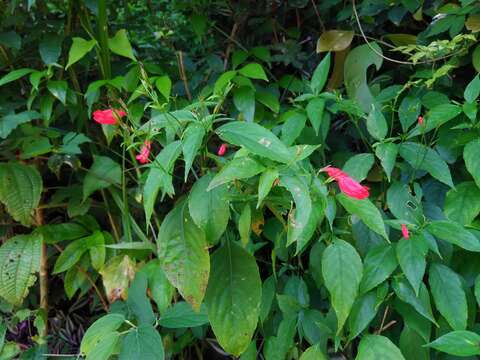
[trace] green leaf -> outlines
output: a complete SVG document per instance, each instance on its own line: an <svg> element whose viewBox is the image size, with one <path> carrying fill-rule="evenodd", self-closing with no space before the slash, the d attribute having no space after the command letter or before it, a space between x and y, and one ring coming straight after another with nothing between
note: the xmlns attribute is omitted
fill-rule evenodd
<svg viewBox="0 0 480 360"><path fill-rule="evenodd" d="M215 188L219 186L235 180L249 178L254 176L260 173L266 169L263 166L255 160L249 157L244 156L236 158L226 164L221 170L211 181L208 186L207 191L210 191Z"/></svg>
<svg viewBox="0 0 480 360"><path fill-rule="evenodd" d="M118 30L114 36L108 40L108 46L111 51L116 54L125 57L129 58L134 61L136 61L131 45L128 39L126 29L122 29Z"/></svg>
<svg viewBox="0 0 480 360"><path fill-rule="evenodd" d="M265 344L263 353L266 360L274 360L285 359L289 350L293 345L294 337L297 331L296 322L297 324L297 316L288 316L290 317L283 318L278 327L277 335L267 338Z"/></svg>
<svg viewBox="0 0 480 360"><path fill-rule="evenodd" d="M278 178L279 174L277 169L266 169L261 175L259 180L258 193L257 210L260 206L260 205L265 198L269 193L276 179Z"/></svg>
<svg viewBox="0 0 480 360"><path fill-rule="evenodd" d="M184 181L187 182L188 174L192 166L194 160L202 144L203 139L205 135L205 129L201 123L190 123L186 129L183 135L182 142L182 148L185 164L185 170Z"/></svg>
<svg viewBox="0 0 480 360"><path fill-rule="evenodd" d="M1 78L0 79L0 86L1 86L19 79L26 75L31 73L35 71L34 69L24 68L21 69L13 70L8 73Z"/></svg>
<svg viewBox="0 0 480 360"><path fill-rule="evenodd" d="M480 139L475 139L467 144L464 149L463 156L467 170L472 176L476 183L477 187L480 187L480 163L478 160L478 154L480 154Z"/></svg>
<svg viewBox="0 0 480 360"><path fill-rule="evenodd" d="M90 353L87 355L86 360L108 360L115 350L118 341L121 333L115 332L111 332L103 336L101 341L97 343Z"/></svg>
<svg viewBox="0 0 480 360"><path fill-rule="evenodd" d="M261 103L275 113L278 113L280 109L280 104L277 96L269 92L256 92L255 96L257 101Z"/></svg>
<svg viewBox="0 0 480 360"><path fill-rule="evenodd" d="M109 157L101 156L94 156L94 161L92 165L84 179L83 186L83 200L87 198L93 193L98 190L106 188L112 185L120 185L122 173L121 167Z"/></svg>
<svg viewBox="0 0 480 360"><path fill-rule="evenodd" d="M398 146L393 143L381 143L376 146L375 150L375 154L380 160L382 166L385 171L388 180L390 181L392 172L395 165L396 158L398 151Z"/></svg>
<svg viewBox="0 0 480 360"><path fill-rule="evenodd" d="M210 266L208 247L203 230L196 226L188 212L187 202L183 201L175 206L167 215L164 219L161 225L157 241L158 249L158 258L161 259L162 267L168 279L178 290L185 300L189 302L195 310L198 310L203 299L209 278Z"/></svg>
<svg viewBox="0 0 480 360"><path fill-rule="evenodd" d="M155 315L152 308L150 301L147 297L148 278L146 274L142 272L137 272L133 281L130 286L128 290L128 294L127 305L130 311L130 312L134 314L137 320L140 325L152 325L155 321Z"/></svg>
<svg viewBox="0 0 480 360"><path fill-rule="evenodd" d="M453 355L458 356L471 356L480 355L480 335L477 334L470 331L454 331L444 335L432 342L426 345L428 346L442 352Z"/></svg>
<svg viewBox="0 0 480 360"><path fill-rule="evenodd" d="M356 216L361 219L363 223L373 231L382 236L385 240L389 241L385 230L385 226L380 212L376 206L368 199L359 200L349 197L344 194L338 194L336 197L345 209L351 214Z"/></svg>
<svg viewBox="0 0 480 360"><path fill-rule="evenodd" d="M272 307L273 301L275 297L276 286L274 277L270 276L263 282L262 287L262 297L259 312L259 317L261 322L264 323L268 316Z"/></svg>
<svg viewBox="0 0 480 360"><path fill-rule="evenodd" d="M388 338L380 335L367 335L362 338L358 347L358 352L355 360L376 360L380 359L385 360L406 360L402 354L395 344L391 342Z"/></svg>
<svg viewBox="0 0 480 360"><path fill-rule="evenodd" d="M251 87L247 86L242 86L234 90L233 95L233 100L234 104L238 111L243 114L244 118L247 122L254 122L255 106L255 91Z"/></svg>
<svg viewBox="0 0 480 360"><path fill-rule="evenodd" d="M480 75L477 74L470 82L465 89L464 93L464 97L465 99L468 103L472 103L477 99L480 94Z"/></svg>
<svg viewBox="0 0 480 360"><path fill-rule="evenodd" d="M47 88L51 94L65 105L66 103L67 92L68 86L67 82L63 80L59 80L57 81L49 80L47 84Z"/></svg>
<svg viewBox="0 0 480 360"><path fill-rule="evenodd" d="M231 71L227 71L223 73L220 76L216 81L214 85L214 94L219 95L221 95L225 90L227 86L231 81L237 74L237 72L232 70Z"/></svg>
<svg viewBox="0 0 480 360"><path fill-rule="evenodd" d="M212 257L212 271L205 300L208 310L208 316L214 333L221 346L228 352L236 356L245 351L251 340L257 325L260 307L262 286L258 267L254 257L240 246L233 242L227 241L223 247L216 251Z"/></svg>
<svg viewBox="0 0 480 360"><path fill-rule="evenodd" d="M293 144L295 141L301 134L304 129L307 118L304 113L300 112L296 110L290 110L280 115L280 121L284 121L281 132L281 139L283 143L289 146Z"/></svg>
<svg viewBox="0 0 480 360"><path fill-rule="evenodd" d="M358 288L362 277L363 267L361 259L353 246L342 240L335 240L332 244L327 247L323 254L322 261L322 272L325 285L330 294L332 306L335 311L338 321L337 334L340 333L349 314L358 292Z"/></svg>
<svg viewBox="0 0 480 360"><path fill-rule="evenodd" d="M321 345L317 344L306 349L304 353L301 355L300 360L327 360L327 359L321 350L320 346Z"/></svg>
<svg viewBox="0 0 480 360"><path fill-rule="evenodd" d="M453 184L449 168L443 159L439 156L437 152L430 148L418 143L409 142L405 142L400 145L399 151L400 155L415 169L418 169L426 171L436 179L453 188Z"/></svg>
<svg viewBox="0 0 480 360"><path fill-rule="evenodd" d="M450 221L446 220L437 220L439 221L434 221L427 225L426 230L436 237L470 251L480 252L480 240L474 235L470 232L466 230L463 226L455 222Z"/></svg>
<svg viewBox="0 0 480 360"><path fill-rule="evenodd" d="M196 327L204 325L208 323L208 315L205 307L203 305L200 309L200 311L194 311L190 304L183 301L181 301L174 304L171 308L167 309L161 317L159 322L160 326L173 329L184 328Z"/></svg>
<svg viewBox="0 0 480 360"><path fill-rule="evenodd" d="M9 214L17 221L26 226L31 226L34 222L34 210L38 207L40 200L43 186L41 177L37 169L32 166L24 165L20 163L4 163L0 165L0 200L5 206Z"/></svg>
<svg viewBox="0 0 480 360"><path fill-rule="evenodd" d="M214 177L213 172L204 176L196 182L193 186L188 199L189 211L192 218L197 226L204 230L207 242L212 245L216 244L226 229L228 224L230 211L229 202L226 198L227 196L227 187L224 185L219 186L207 192L208 186Z"/></svg>
<svg viewBox="0 0 480 360"><path fill-rule="evenodd" d="M164 352L162 340L157 330L151 325L143 324L134 329L127 334L123 340L119 358L119 360L131 360L136 358L144 360L164 360Z"/></svg>
<svg viewBox="0 0 480 360"><path fill-rule="evenodd" d="M318 95L324 87L327 80L328 75L330 68L330 53L328 53L322 60L317 67L314 72L311 80L310 85L314 93Z"/></svg>
<svg viewBox="0 0 480 360"><path fill-rule="evenodd" d="M370 292L365 294L356 300L353 306L350 314L348 323L349 327L349 339L353 339L357 337L368 325L374 318L377 313L377 295L375 291Z"/></svg>
<svg viewBox="0 0 480 360"><path fill-rule="evenodd" d="M42 237L39 233L33 233L29 235L17 235L4 242L0 249L0 296L13 305L20 306L23 300L28 294L29 288L35 283L36 279L35 275L40 269L40 260Z"/></svg>
<svg viewBox="0 0 480 360"><path fill-rule="evenodd" d="M167 145L157 156L151 165L145 183L143 190L143 198L146 221L149 222L152 214L159 190L162 190L162 193L166 193L172 196L174 192L171 173L175 162L181 152L182 148L180 141L176 141Z"/></svg>
<svg viewBox="0 0 480 360"><path fill-rule="evenodd" d="M44 241L48 244L52 244L67 240L73 240L87 235L88 231L82 226L78 224L74 223L64 223L60 224L51 224L40 226L35 229L42 234Z"/></svg>
<svg viewBox="0 0 480 360"><path fill-rule="evenodd" d="M74 37L68 56L68 61L65 69L67 69L75 63L82 59L86 54L90 52L97 43L96 40L88 40L88 41L78 37Z"/></svg>
<svg viewBox="0 0 480 360"><path fill-rule="evenodd" d="M169 282L163 270L159 259L154 259L156 260L151 260L145 265L141 268L140 272L144 273L147 277L148 281L148 287L151 296L157 305L159 313L163 315L167 310L170 305L175 292L173 286Z"/></svg>
<svg viewBox="0 0 480 360"><path fill-rule="evenodd" d="M393 288L398 298L403 301L409 304L420 314L427 319L436 324L435 320L433 316L430 301L430 296L426 287L424 283L422 282L419 289L418 295L416 295L414 291L405 279L394 279L393 284Z"/></svg>
<svg viewBox="0 0 480 360"><path fill-rule="evenodd" d="M420 135L424 134L434 129L438 128L442 125L458 116L458 115L462 113L462 107L457 105L451 104L439 104L428 111L424 117L424 121L422 125L418 124L408 135L409 138Z"/></svg>
<svg viewBox="0 0 480 360"><path fill-rule="evenodd" d="M375 48L376 52L372 51L368 45L363 45L356 47L348 53L347 57L344 64L344 78L346 90L349 97L357 102L363 110L365 112L369 112L374 101L373 96L367 84L367 70L371 65L375 65L376 69L379 70L383 61L382 57L376 53L382 54L381 48L375 43L371 43L369 44Z"/></svg>
<svg viewBox="0 0 480 360"><path fill-rule="evenodd" d="M403 272L412 286L416 294L418 295L421 281L422 282L425 271L426 265L425 257L428 249L419 236L414 235L407 239L401 239L397 244L396 251L398 262Z"/></svg>
<svg viewBox="0 0 480 360"><path fill-rule="evenodd" d="M357 154L348 159L344 166L342 170L348 174L349 176L353 178L359 182L363 181L367 176L370 170L374 164L374 158L373 154L369 153L360 153L362 154Z"/></svg>
<svg viewBox="0 0 480 360"><path fill-rule="evenodd" d="M293 161L292 153L289 150L274 134L265 128L255 123L250 123L237 121L233 121L222 126L216 130L217 133L222 140L238 146L242 146L254 154L265 157L272 160L284 163L289 163Z"/></svg>
<svg viewBox="0 0 480 360"><path fill-rule="evenodd" d="M468 310L466 296L459 276L449 268L444 265L434 263L430 266L429 275L429 282L435 304L437 309L447 321L453 330L465 330L467 325Z"/></svg>
<svg viewBox="0 0 480 360"><path fill-rule="evenodd" d="M238 221L238 231L240 236L240 240L243 246L245 247L249 243L252 223L251 208L249 203L246 203L241 212Z"/></svg>
<svg viewBox="0 0 480 360"><path fill-rule="evenodd" d="M61 54L62 48L63 37L59 36L55 34L47 34L42 40L39 44L39 50L40 56L42 60L46 65L50 65L58 62L58 60Z"/></svg>
<svg viewBox="0 0 480 360"><path fill-rule="evenodd" d="M369 291L387 279L390 275L398 266L394 247L390 244L382 244L371 249L367 254L364 261L364 271L360 286L360 293L362 294Z"/></svg>
<svg viewBox="0 0 480 360"><path fill-rule="evenodd" d="M12 113L1 117L0 122L0 139L6 139L9 134L20 125L29 122L33 120L40 119L41 115L35 111L25 111L16 114Z"/></svg>
<svg viewBox="0 0 480 360"><path fill-rule="evenodd" d="M268 79L263 68L260 64L256 63L250 63L238 70L238 73L246 77L254 79L258 79L268 81Z"/></svg>
<svg viewBox="0 0 480 360"><path fill-rule="evenodd" d="M463 225L470 225L473 221L480 213L480 190L474 182L463 182L455 186L457 187L447 192L444 207L444 214L451 220Z"/></svg>
<svg viewBox="0 0 480 360"><path fill-rule="evenodd" d="M406 359L425 360L430 360L430 351L428 348L424 347L425 343L424 339L414 330L408 326L404 326L399 341L399 346L401 351L404 355Z"/></svg>
<svg viewBox="0 0 480 360"><path fill-rule="evenodd" d="M170 78L168 75L164 75L157 78L155 82L156 87L165 98L167 100L169 100L171 92L172 87L172 83Z"/></svg>
<svg viewBox="0 0 480 360"><path fill-rule="evenodd" d="M69 269L75 265L80 259L85 252L94 247L100 246L104 246L104 237L101 231L95 231L92 235L76 240L72 242L65 248L57 259L53 272L53 274L57 274L65 271Z"/></svg>
<svg viewBox="0 0 480 360"><path fill-rule="evenodd" d="M388 130L388 125L386 120L383 114L376 104L372 104L372 107L368 116L366 120L366 125L368 131L372 137L378 140L383 140L387 134Z"/></svg>
<svg viewBox="0 0 480 360"><path fill-rule="evenodd" d="M398 114L401 125L404 132L407 132L408 128L413 124L418 121L418 116L420 115L422 106L421 101L418 97L409 94L409 95L403 98L398 109Z"/></svg>
<svg viewBox="0 0 480 360"><path fill-rule="evenodd" d="M323 118L324 114L325 103L325 99L321 98L314 98L309 101L306 107L306 111L311 124L315 131L315 134L318 135Z"/></svg>
<svg viewBox="0 0 480 360"><path fill-rule="evenodd" d="M319 52L332 51L336 52L345 50L351 43L353 39L354 33L353 31L337 30L330 30L322 33L317 42L316 48L316 52L319 53Z"/></svg>
<svg viewBox="0 0 480 360"><path fill-rule="evenodd" d="M415 196L412 195L408 186L400 182L394 182L387 191L387 204L390 211L397 219L416 224L421 224L424 220L422 205Z"/></svg>
<svg viewBox="0 0 480 360"><path fill-rule="evenodd" d="M97 344L102 341L105 336L114 332L122 325L125 320L124 314L115 313L111 313L102 317L97 320L88 328L83 337L80 348L81 353L86 355L90 354Z"/></svg>

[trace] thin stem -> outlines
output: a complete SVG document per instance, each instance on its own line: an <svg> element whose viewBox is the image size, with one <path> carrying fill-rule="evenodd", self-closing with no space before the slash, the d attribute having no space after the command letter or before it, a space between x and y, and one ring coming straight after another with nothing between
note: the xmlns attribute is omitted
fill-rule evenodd
<svg viewBox="0 0 480 360"><path fill-rule="evenodd" d="M40 261L39 279L40 291L40 309L44 311L45 315L48 319L48 263L47 250L47 246L44 240L42 238ZM36 209L36 225L39 226L43 225L44 221L43 216L43 211L40 209ZM48 320L47 320L42 334L41 335L45 340L48 333Z"/></svg>

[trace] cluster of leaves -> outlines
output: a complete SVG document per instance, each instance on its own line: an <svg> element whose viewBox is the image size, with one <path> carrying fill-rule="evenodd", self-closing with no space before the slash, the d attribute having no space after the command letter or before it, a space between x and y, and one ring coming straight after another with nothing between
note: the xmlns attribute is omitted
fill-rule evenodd
<svg viewBox="0 0 480 360"><path fill-rule="evenodd" d="M480 183L478 101L480 93L480 46L475 46L480 28L480 6L476 1L463 0L459 3L369 0L348 4L338 1L257 1L254 9L248 2L206 1L126 1L120 6L100 1L8 1L0 27L0 204L1 232L0 263L0 359L36 359L55 354L92 359L228 358L277 360L286 359L451 359L480 355L480 320L476 311L480 301Z"/></svg>

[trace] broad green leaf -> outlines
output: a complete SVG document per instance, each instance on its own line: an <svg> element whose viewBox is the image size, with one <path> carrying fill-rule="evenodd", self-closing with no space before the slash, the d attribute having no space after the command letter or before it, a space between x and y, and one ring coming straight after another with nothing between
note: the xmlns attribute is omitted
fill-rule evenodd
<svg viewBox="0 0 480 360"><path fill-rule="evenodd" d="M250 123L254 121L255 107L255 91L251 87L247 86L242 86L237 88L233 91L233 100L234 104L238 111L242 113L244 120Z"/></svg>
<svg viewBox="0 0 480 360"><path fill-rule="evenodd" d="M155 84L157 88L167 101L168 100L169 100L171 92L172 87L172 83L170 77L167 75L163 75L165 76L161 76L156 79Z"/></svg>
<svg viewBox="0 0 480 360"><path fill-rule="evenodd" d="M108 360L111 356L115 350L115 348L120 337L120 333L115 331L116 332L110 332L104 335L101 340L95 346L92 350L86 357L86 360Z"/></svg>
<svg viewBox="0 0 480 360"><path fill-rule="evenodd" d="M311 124L315 131L316 135L318 135L323 118L324 114L325 103L325 99L321 98L314 98L309 101L306 107L306 111Z"/></svg>
<svg viewBox="0 0 480 360"><path fill-rule="evenodd" d="M451 220L463 225L470 225L473 221L480 213L480 190L474 182L463 182L455 186L457 187L448 191L446 195L444 207L444 214Z"/></svg>
<svg viewBox="0 0 480 360"><path fill-rule="evenodd" d="M254 176L260 173L266 169L263 166L255 160L249 157L244 156L236 158L226 164L220 171L210 182L206 191L210 191L215 188L219 186L230 182L236 180L249 178Z"/></svg>
<svg viewBox="0 0 480 360"><path fill-rule="evenodd" d="M4 163L0 164L0 200L5 206L9 214L17 221L26 226L31 226L34 222L34 211L39 205L40 200L43 187L42 179L37 169L32 166L11 162L13 163Z"/></svg>
<svg viewBox="0 0 480 360"><path fill-rule="evenodd" d="M425 360L430 360L429 349L424 346L426 342L416 331L412 329L408 326L404 326L399 341L399 346L401 351L404 355L406 359Z"/></svg>
<svg viewBox="0 0 480 360"><path fill-rule="evenodd" d="M293 157L292 154L286 146L270 131L258 124L238 121L233 121L222 126L216 130L217 133L221 139L235 145L244 147L254 154L265 157L272 160L284 163L289 163L293 161Z"/></svg>
<svg viewBox="0 0 480 360"><path fill-rule="evenodd" d="M368 131L372 137L378 140L383 140L387 134L388 130L388 125L386 120L383 114L379 108L378 105L372 104L372 107L368 116L366 120L366 125Z"/></svg>
<svg viewBox="0 0 480 360"><path fill-rule="evenodd" d="M8 73L1 78L0 79L0 86L1 86L19 79L26 75L27 75L35 71L34 69L24 68L21 69L13 70Z"/></svg>
<svg viewBox="0 0 480 360"><path fill-rule="evenodd" d="M480 252L480 241L477 237L467 230L461 225L455 222L446 220L438 220L434 221L427 225L426 230L436 237L470 251Z"/></svg>
<svg viewBox="0 0 480 360"><path fill-rule="evenodd" d="M410 142L405 142L400 145L399 150L400 155L415 169L427 171L428 173L441 182L453 188L453 184L449 168L445 161L439 156L437 152L430 148L418 143Z"/></svg>
<svg viewBox="0 0 480 360"><path fill-rule="evenodd" d="M137 321L141 325L150 325L154 324L155 320L155 315L152 308L150 301L147 297L148 278L146 274L142 272L137 272L133 281L130 286L128 290L128 294L127 305L130 311L135 317Z"/></svg>
<svg viewBox="0 0 480 360"><path fill-rule="evenodd" d="M280 109L280 105L279 100L277 96L269 92L256 92L255 95L256 100L267 107L268 108L275 113L278 113Z"/></svg>
<svg viewBox="0 0 480 360"><path fill-rule="evenodd" d="M272 307L272 304L275 297L276 285L274 276L270 276L263 282L262 287L262 297L259 312L259 317L261 322L264 323L268 316Z"/></svg>
<svg viewBox="0 0 480 360"><path fill-rule="evenodd" d="M208 315L205 307L203 305L200 309L200 311L194 311L190 304L184 301L180 301L175 303L171 308L167 309L161 317L159 322L160 326L173 329L183 328L196 327L204 325L208 323Z"/></svg>
<svg viewBox="0 0 480 360"><path fill-rule="evenodd" d="M134 359L149 360L164 360L164 352L162 340L157 330L151 325L143 324L134 329L127 334L123 340L119 358L119 360L130 360Z"/></svg>
<svg viewBox="0 0 480 360"><path fill-rule="evenodd" d="M380 360L378 359L387 360L405 360L405 359L401 352L391 340L384 336L378 335L367 335L362 338L358 347L358 351L355 360Z"/></svg>
<svg viewBox="0 0 480 360"><path fill-rule="evenodd" d="M47 88L51 94L65 105L66 103L68 85L66 81L62 80L55 81L51 80L47 82Z"/></svg>
<svg viewBox="0 0 480 360"><path fill-rule="evenodd" d="M381 48L375 43L369 43L377 52L372 51L368 45L363 45L356 47L348 53L347 57L344 64L344 78L346 90L349 98L356 101L365 112L369 112L374 101L372 94L368 86L367 79L367 70L371 65L375 65L376 69L379 70L383 61L382 57L376 53L382 54Z"/></svg>
<svg viewBox="0 0 480 360"><path fill-rule="evenodd" d="M184 181L186 182L191 168L194 160L202 144L203 139L205 135L205 129L201 123L191 123L184 132L182 140L182 147L183 155L185 163L185 170Z"/></svg>
<svg viewBox="0 0 480 360"><path fill-rule="evenodd" d="M338 194L336 197L345 209L351 214L356 216L361 219L363 223L373 231L378 234L382 236L385 240L389 241L385 229L385 227L381 213L378 209L371 201L367 199L359 200L349 197L344 194Z"/></svg>
<svg viewBox="0 0 480 360"><path fill-rule="evenodd" d="M408 186L400 182L393 182L387 191L387 204L390 211L398 220L402 220L414 224L422 224L424 217L422 208L422 204L418 201L416 197L412 195Z"/></svg>
<svg viewBox="0 0 480 360"><path fill-rule="evenodd" d="M470 82L465 89L464 93L464 97L465 99L468 103L472 103L477 99L480 94L480 75L477 74Z"/></svg>
<svg viewBox="0 0 480 360"><path fill-rule="evenodd" d="M306 122L307 118L304 113L296 110L290 110L280 115L280 121L284 121L281 132L281 138L282 142L289 146L293 144L295 141L301 134L305 127Z"/></svg>
<svg viewBox="0 0 480 360"><path fill-rule="evenodd" d="M367 254L364 261L364 270L362 279L360 285L360 293L362 294L369 291L387 279L390 275L398 266L394 247L390 244L382 244L371 249Z"/></svg>
<svg viewBox="0 0 480 360"><path fill-rule="evenodd" d="M243 246L246 247L250 240L250 236L252 224L252 219L251 208L249 203L246 203L242 210L238 219L238 231L240 236L240 240Z"/></svg>
<svg viewBox="0 0 480 360"><path fill-rule="evenodd" d="M480 275L478 275L475 280L474 288L474 292L477 303L478 304L480 305Z"/></svg>
<svg viewBox="0 0 480 360"><path fill-rule="evenodd" d="M422 125L418 124L409 134L409 138L423 134L439 127L449 121L453 119L457 116L462 112L462 107L458 105L450 104L441 104L434 107L427 112L424 117L424 121Z"/></svg>
<svg viewBox="0 0 480 360"><path fill-rule="evenodd" d="M407 96L403 98L399 106L398 110L398 114L399 118L402 128L403 132L407 132L411 125L418 121L418 117L420 114L422 105L420 99L416 96L411 95L407 95Z"/></svg>
<svg viewBox="0 0 480 360"><path fill-rule="evenodd" d="M158 310L160 314L164 315L164 313L170 305L175 292L173 286L169 282L163 270L159 259L154 259L156 260L151 260L145 265L141 268L140 272L144 273L147 277L148 281L148 287L150 294L152 298L155 302L157 306Z"/></svg>
<svg viewBox="0 0 480 360"><path fill-rule="evenodd" d="M260 176L258 189L258 193L257 210L260 206L260 205L265 198L269 193L276 179L278 178L279 174L277 169L266 169Z"/></svg>
<svg viewBox="0 0 480 360"><path fill-rule="evenodd" d="M468 312L466 295L465 295L459 275L458 275L445 265L435 263L430 266L429 273L429 282L436 307L440 313L447 321L453 330L465 330L467 325L467 320Z"/></svg>
<svg viewBox="0 0 480 360"><path fill-rule="evenodd" d="M353 31L341 30L330 30L322 33L317 42L316 51L317 53L321 52L332 51L336 52L345 50L349 47L353 39L354 33Z"/></svg>
<svg viewBox="0 0 480 360"><path fill-rule="evenodd" d="M127 295L128 286L135 276L135 262L130 259L128 255L119 255L110 259L99 272L101 274L104 288L105 288L105 292L110 303L112 303L120 298L125 299Z"/></svg>
<svg viewBox="0 0 480 360"><path fill-rule="evenodd" d="M65 69L67 69L75 63L82 59L86 54L90 52L97 43L96 40L85 40L82 38L74 37L68 56L68 61Z"/></svg>
<svg viewBox="0 0 480 360"><path fill-rule="evenodd" d="M157 240L158 250L158 256L161 261L163 270L169 280L178 290L185 300L189 302L195 310L198 310L204 297L209 277L210 269L210 263L208 249L204 231L195 225L189 214L186 200L175 206L167 215L162 222Z"/></svg>
<svg viewBox="0 0 480 360"><path fill-rule="evenodd" d="M480 139L477 139L470 142L466 145L464 149L463 156L467 170L472 176L478 188L480 188L480 163L478 160L478 154L480 154Z"/></svg>
<svg viewBox="0 0 480 360"><path fill-rule="evenodd" d="M204 176L196 182L193 186L188 199L189 212L193 220L197 226L204 230L207 242L212 245L216 244L226 229L228 224L230 211L229 202L226 198L227 196L227 188L224 184L209 191L207 189L215 174L211 173Z"/></svg>
<svg viewBox="0 0 480 360"><path fill-rule="evenodd" d="M108 157L102 156L94 156L94 161L83 181L83 198L84 200L97 190L103 189L113 185L119 186L121 182L122 171L120 165Z"/></svg>
<svg viewBox="0 0 480 360"><path fill-rule="evenodd" d="M412 306L398 299L395 299L395 310L400 314L403 319L406 326L407 326L420 335L424 343L429 342L430 340L432 323L424 317L417 312Z"/></svg>
<svg viewBox="0 0 480 360"><path fill-rule="evenodd" d="M40 260L42 237L39 233L34 233L29 235L17 235L4 242L0 249L0 296L13 305L20 306L23 300L28 294L29 288L35 283L36 279L35 275L40 269Z"/></svg>
<svg viewBox="0 0 480 360"><path fill-rule="evenodd" d="M143 190L143 198L146 221L149 222L153 211L158 192L161 190L164 195L166 193L173 197L174 191L171 174L175 162L179 155L182 149L181 142L178 140L167 145L157 156L150 166L150 170L147 177Z"/></svg>
<svg viewBox="0 0 480 360"><path fill-rule="evenodd" d="M426 264L425 256L428 250L423 242L421 236L413 235L408 239L402 239L398 241L396 248L396 253L399 265L417 295L425 272Z"/></svg>
<svg viewBox="0 0 480 360"><path fill-rule="evenodd" d="M330 68L330 53L327 53L326 55L319 64L313 73L310 85L314 93L317 94L321 92L324 87L327 80L328 75ZM318 129L317 132L318 134Z"/></svg>
<svg viewBox="0 0 480 360"><path fill-rule="evenodd" d="M414 291L409 284L405 279L394 279L393 284L393 288L395 292L399 299L409 304L420 314L427 319L436 324L435 320L433 316L430 301L430 296L426 287L423 281L420 285L419 292L417 296Z"/></svg>
<svg viewBox="0 0 480 360"><path fill-rule="evenodd" d="M342 240L336 240L323 252L322 263L322 271L325 285L330 294L332 306L336 314L338 323L337 330L337 334L340 333L353 305L358 292L358 288L362 277L363 267L361 259L353 246Z"/></svg>
<svg viewBox="0 0 480 360"><path fill-rule="evenodd" d="M357 154L348 159L344 165L342 170L350 176L359 182L363 181L367 176L374 163L374 158L373 154L369 153L360 153L362 154Z"/></svg>
<svg viewBox="0 0 480 360"><path fill-rule="evenodd" d="M116 54L122 56L129 58L135 61L136 59L133 52L131 45L128 39L126 29L118 30L114 36L108 40L108 46L111 51Z"/></svg>
<svg viewBox="0 0 480 360"><path fill-rule="evenodd" d="M263 353L266 360L274 360L285 359L289 350L293 345L294 337L297 330L296 326L297 320L297 316L288 316L290 317L283 318L278 327L277 335L267 338L265 344Z"/></svg>
<svg viewBox="0 0 480 360"><path fill-rule="evenodd" d="M377 295L375 291L371 291L358 298L355 302L353 306L350 314L348 323L349 333L349 339L353 339L357 337L368 325L374 318L377 313Z"/></svg>
<svg viewBox="0 0 480 360"><path fill-rule="evenodd" d="M86 355L90 354L95 347L106 335L116 331L125 321L125 317L123 314L115 313L111 313L102 317L97 320L88 328L83 337L80 348L81 353Z"/></svg>
<svg viewBox="0 0 480 360"><path fill-rule="evenodd" d="M225 90L227 86L231 81L237 74L237 72L232 70L231 71L227 71L223 73L220 76L216 81L214 85L214 94L219 95L221 95Z"/></svg>
<svg viewBox="0 0 480 360"><path fill-rule="evenodd" d="M58 62L58 60L61 54L62 48L63 37L55 34L48 34L43 38L39 44L39 52L43 62L47 65L50 65Z"/></svg>
<svg viewBox="0 0 480 360"><path fill-rule="evenodd" d="M18 113L12 113L5 115L0 118L0 139L6 139L9 134L20 125L29 122L33 120L39 119L41 118L41 114L35 111L26 111Z"/></svg>
<svg viewBox="0 0 480 360"><path fill-rule="evenodd" d="M312 346L305 350L305 352L300 356L300 360L327 360L327 358L323 353L321 350L320 346L317 344Z"/></svg>
<svg viewBox="0 0 480 360"><path fill-rule="evenodd" d="M380 159L382 167L385 171L388 180L390 181L391 176L395 163L398 151L398 146L393 143L381 143L376 146L375 151L375 155Z"/></svg>
<svg viewBox="0 0 480 360"><path fill-rule="evenodd" d="M432 342L426 345L428 346L442 352L453 355L462 357L480 355L480 335L470 331L454 331L444 335Z"/></svg>
<svg viewBox="0 0 480 360"><path fill-rule="evenodd" d="M223 247L216 251L212 257L212 271L205 300L208 310L208 315L213 331L221 346L228 352L236 356L244 352L249 344L257 326L260 307L262 286L258 267L253 256L234 242L227 241Z"/></svg>
<svg viewBox="0 0 480 360"><path fill-rule="evenodd" d="M268 79L263 68L260 64L256 63L251 63L246 65L238 70L238 73L246 77L254 79L258 79L268 81Z"/></svg>

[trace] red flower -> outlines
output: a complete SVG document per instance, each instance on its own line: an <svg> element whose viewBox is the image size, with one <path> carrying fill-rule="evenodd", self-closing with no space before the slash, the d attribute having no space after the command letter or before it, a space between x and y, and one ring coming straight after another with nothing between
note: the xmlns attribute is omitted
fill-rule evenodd
<svg viewBox="0 0 480 360"><path fill-rule="evenodd" d="M223 143L219 148L217 153L219 157L220 156L224 156L226 152L227 148L227 144Z"/></svg>
<svg viewBox="0 0 480 360"><path fill-rule="evenodd" d="M409 231L405 224L401 224L401 228L402 234L405 239L408 239L409 237Z"/></svg>
<svg viewBox="0 0 480 360"><path fill-rule="evenodd" d="M419 117L418 115L418 125L421 125L419 126L423 125L424 119L423 120L423 116L420 115Z"/></svg>
<svg viewBox="0 0 480 360"><path fill-rule="evenodd" d="M346 173L339 169L334 167L329 166L321 170L326 171L328 175L334 179L338 183L340 190L348 196L359 200L363 199L368 198L369 194L369 188L360 184L355 180L350 177Z"/></svg>
<svg viewBox="0 0 480 360"><path fill-rule="evenodd" d="M151 142L147 140L145 140L140 152L136 157L136 158L141 164L145 164L149 162L149 156L151 148Z"/></svg>
<svg viewBox="0 0 480 360"><path fill-rule="evenodd" d="M123 117L126 115L126 112L122 110L108 109L104 110L97 110L93 112L93 118L97 123L105 125L115 125L117 122L117 118L121 119Z"/></svg>

